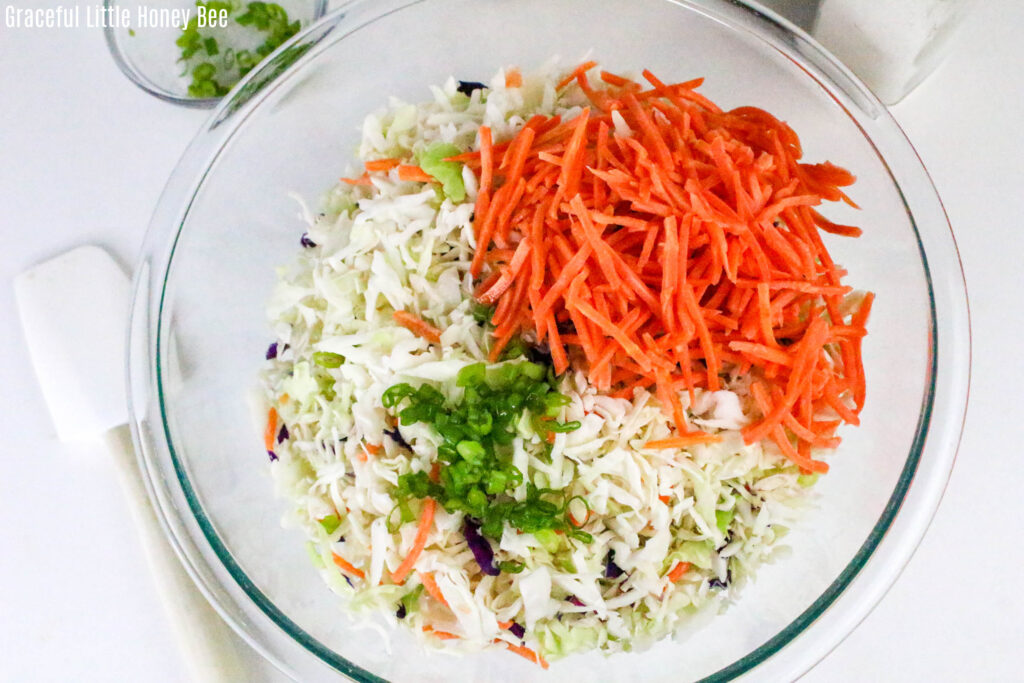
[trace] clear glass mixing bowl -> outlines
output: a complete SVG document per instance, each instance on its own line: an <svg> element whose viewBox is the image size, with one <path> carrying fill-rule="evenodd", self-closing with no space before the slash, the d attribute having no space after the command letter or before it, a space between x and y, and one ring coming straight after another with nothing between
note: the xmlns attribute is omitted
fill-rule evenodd
<svg viewBox="0 0 1024 683"><path fill-rule="evenodd" d="M813 665L852 630L891 585L917 545L940 499L954 459L967 396L970 345L967 300L957 253L942 206L916 154L888 113L848 72L794 27L735 2L646 0L365 0L346 4L304 32L231 92L214 112L174 172L152 221L139 270L132 325L130 371L135 434L152 496L183 561L218 610L261 653L299 681L332 680L342 673L356 680L477 681L555 680L566 675L589 681L728 679L746 674L765 680L792 679ZM859 428L845 430L831 473L819 483L820 503L788 537L790 554L763 569L728 611L641 654L573 656L542 670L505 652L455 658L421 651L405 633L395 633L390 651L378 633L357 628L309 564L299 535L279 524L285 505L273 495L259 429L247 406L270 334L263 310L277 265L292 259L303 229L289 191L298 191L314 204L353 157L360 120L393 94L412 102L430 96L426 87L449 76L480 81L504 65L537 66L557 53L570 63L590 52L613 71L650 69L666 80L707 77L703 92L726 108L749 104L766 107L799 131L809 160L831 159L853 170L859 179L852 191L862 210L830 206L830 218L865 227L862 239L828 239L834 256L850 270L849 282L878 293L864 353L870 395Z"/></svg>

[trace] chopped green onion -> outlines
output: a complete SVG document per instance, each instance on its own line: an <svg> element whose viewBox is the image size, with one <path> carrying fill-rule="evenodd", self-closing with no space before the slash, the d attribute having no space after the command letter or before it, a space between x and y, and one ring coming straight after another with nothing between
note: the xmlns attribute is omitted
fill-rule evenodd
<svg viewBox="0 0 1024 683"><path fill-rule="evenodd" d="M546 408L545 412L545 416L554 417L558 415L562 407L568 405L571 401L568 396L557 393L550 393L545 398L545 404Z"/></svg>
<svg viewBox="0 0 1024 683"><path fill-rule="evenodd" d="M587 500L581 496L577 495L572 498L567 502L565 507L566 511L571 517L570 521L573 522L574 526L580 527L584 526L589 519L591 512L591 508ZM579 505L573 505L577 501L581 502L582 507Z"/></svg>
<svg viewBox="0 0 1024 683"><path fill-rule="evenodd" d="M193 78L199 80L207 80L212 78L216 72L215 66L211 63L207 62L203 62L195 67L193 71Z"/></svg>
<svg viewBox="0 0 1024 683"><path fill-rule="evenodd" d="M820 477L820 473L816 472L812 472L814 473L802 474L797 477L797 483L803 487L809 487L814 485Z"/></svg>
<svg viewBox="0 0 1024 683"><path fill-rule="evenodd" d="M459 372L456 379L456 384L461 387L478 386L484 382L486 375L486 365L483 363L476 363L462 368Z"/></svg>
<svg viewBox="0 0 1024 683"><path fill-rule="evenodd" d="M476 441L470 441L464 440L459 442L456 447L458 454L468 461L474 462L478 462L486 455L486 451L482 445Z"/></svg>
<svg viewBox="0 0 1024 683"><path fill-rule="evenodd" d="M389 533L396 533L402 524L408 523L415 520L415 516L413 513L406 500L402 500L394 506L385 519L387 529ZM397 510L399 512L398 519L395 521L394 514Z"/></svg>
<svg viewBox="0 0 1024 683"><path fill-rule="evenodd" d="M465 184L462 178L462 163L455 161L446 161L445 158L459 155L462 151L453 144L439 142L433 144L418 155L419 164L423 171L441 182L444 194L455 202L462 202L466 196Z"/></svg>
<svg viewBox="0 0 1024 683"><path fill-rule="evenodd" d="M553 554L558 552L562 546L562 541L560 536L552 529L540 529L533 532L534 536L548 552Z"/></svg>
<svg viewBox="0 0 1024 683"><path fill-rule="evenodd" d="M332 514L318 520L320 525L328 535L333 535L337 530L340 527L341 521L338 516Z"/></svg>
<svg viewBox="0 0 1024 683"><path fill-rule="evenodd" d="M414 392L412 386L406 383L403 383L392 386L383 393L382 398L382 403L385 408L391 408L397 405L400 401Z"/></svg>
<svg viewBox="0 0 1024 683"><path fill-rule="evenodd" d="M486 494L478 488L473 487L468 494L466 500L472 510L477 510L483 508L487 505L487 499Z"/></svg>
<svg viewBox="0 0 1024 683"><path fill-rule="evenodd" d="M437 460L441 464L439 482L431 481L425 472L400 474L394 496L401 502L411 498L433 497L449 512L460 511L479 521L482 535L495 539L500 538L506 523L523 533L562 533L575 540L589 543L593 537L576 529L570 519L562 491L538 488L527 482L527 499L518 501L511 495L524 481L524 474L512 464L512 445L520 419L526 413L535 419L567 404L569 399L553 390L554 379L546 366L525 361L487 367L483 362L466 366L457 375L456 384L464 389L459 400L451 403L437 388L428 383L417 387L404 383L391 386L382 395L382 406L395 412L403 425L422 423L430 425L443 440L437 447ZM563 424L547 420L541 429L564 432L579 428L579 422Z"/></svg>
<svg viewBox="0 0 1024 683"><path fill-rule="evenodd" d="M565 554L561 554L551 559L555 567L566 573L574 574L578 571L570 555Z"/></svg>
<svg viewBox="0 0 1024 683"><path fill-rule="evenodd" d="M474 302L471 307L471 315L477 322L483 324L489 322L493 316L494 308L490 306L488 306Z"/></svg>
<svg viewBox="0 0 1024 683"><path fill-rule="evenodd" d="M529 347L526 342L519 338L513 338L502 352L501 357L502 360L511 360L525 356Z"/></svg>
<svg viewBox="0 0 1024 683"><path fill-rule="evenodd" d="M579 421L573 421L565 423L552 422L544 422L545 428L549 431L559 433L565 433L574 431L580 428L581 424Z"/></svg>
<svg viewBox="0 0 1024 683"><path fill-rule="evenodd" d="M724 534L727 533L729 527L733 519L735 512L735 508L727 510L716 510L716 525L720 532Z"/></svg>
<svg viewBox="0 0 1024 683"><path fill-rule="evenodd" d="M547 373L547 369L542 365L536 363L528 362L513 366L519 368L522 374L532 380L538 381L544 378Z"/></svg>
<svg viewBox="0 0 1024 683"><path fill-rule="evenodd" d="M496 495L505 491L507 487L509 477L504 471L496 470L488 473L486 484L486 490L488 494Z"/></svg>
<svg viewBox="0 0 1024 683"><path fill-rule="evenodd" d="M216 65L208 62L186 65L186 74L191 69L192 81L188 87L189 95L196 98L219 97L227 93L230 87L244 76L264 58L268 56L302 28L299 21L289 22L286 11L279 4L256 1L248 3L241 14L237 3L218 0L198 0L196 4L210 12L225 12L233 16L235 23L262 37L263 42L251 50L235 50L228 46ZM175 42L181 50L180 61L188 62L202 52L207 57L222 55L221 46L215 37L205 33L206 26L201 32L197 16L191 19ZM222 67L221 71L216 70L218 65Z"/></svg>
<svg viewBox="0 0 1024 683"><path fill-rule="evenodd" d="M319 393L328 401L333 401L336 397L336 393L334 388L335 384L334 378L324 374L318 373L316 376L316 380L319 389Z"/></svg>
<svg viewBox="0 0 1024 683"><path fill-rule="evenodd" d="M312 354L312 359L314 363L325 368L339 368L344 362L344 357L339 354L330 352L318 351Z"/></svg>
<svg viewBox="0 0 1024 683"><path fill-rule="evenodd" d="M593 537L591 534L580 529L573 528L566 532L569 536L583 543L589 544L593 541Z"/></svg>

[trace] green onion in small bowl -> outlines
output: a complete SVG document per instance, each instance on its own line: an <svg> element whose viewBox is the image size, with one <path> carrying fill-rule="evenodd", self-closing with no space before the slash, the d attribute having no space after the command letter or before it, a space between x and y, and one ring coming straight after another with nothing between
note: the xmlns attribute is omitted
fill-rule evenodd
<svg viewBox="0 0 1024 683"><path fill-rule="evenodd" d="M105 27L106 40L116 64L138 87L163 100L190 107L210 108L250 71L302 28L319 19L326 12L327 0L279 0L272 2L241 0L184 0L154 4L116 0L104 0L109 15L120 18Z"/></svg>

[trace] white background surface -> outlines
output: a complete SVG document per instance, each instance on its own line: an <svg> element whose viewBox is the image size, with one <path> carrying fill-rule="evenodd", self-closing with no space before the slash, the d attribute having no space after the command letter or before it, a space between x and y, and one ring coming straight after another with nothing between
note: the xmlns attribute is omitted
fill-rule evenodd
<svg viewBox="0 0 1024 683"><path fill-rule="evenodd" d="M60 444L55 436L30 367L15 310L11 280L20 271L75 245L92 242L108 248L127 266L133 262L161 187L206 114L165 104L136 89L114 67L99 29L21 30L0 26L0 444L0 681L183 681L184 668L172 646L111 466L97 446ZM1020 353L1024 322L1020 267L1024 257L1024 47L1018 32L1024 24L1024 3L1008 0L978 2L944 65L893 111L929 169L945 203L960 247L972 305L974 353L971 402L959 457L944 500L923 543L895 586L863 624L803 681L991 681L1022 680L1015 656L1024 644L1021 636L1024 493L1024 420L1019 414L1024 376Z"/></svg>

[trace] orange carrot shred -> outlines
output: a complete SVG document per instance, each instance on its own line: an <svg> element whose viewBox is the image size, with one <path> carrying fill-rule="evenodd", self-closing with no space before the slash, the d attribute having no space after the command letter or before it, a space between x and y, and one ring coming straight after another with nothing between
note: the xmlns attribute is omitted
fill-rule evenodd
<svg viewBox="0 0 1024 683"><path fill-rule="evenodd" d="M363 571L353 566L343 558L336 553L332 553L332 559L335 565L344 572L361 579L365 578L365 575Z"/></svg>
<svg viewBox="0 0 1024 683"><path fill-rule="evenodd" d="M462 637L450 632L438 630L429 625L424 625L422 628L423 632L428 633L441 640L446 640L459 639Z"/></svg>
<svg viewBox="0 0 1024 683"><path fill-rule="evenodd" d="M523 82L522 74L519 68L513 67L506 72L505 79L505 86L508 88L517 88L522 86Z"/></svg>
<svg viewBox="0 0 1024 683"><path fill-rule="evenodd" d="M268 412L268 416L264 436L265 447L268 452L273 452L277 433L278 414L275 408L271 407Z"/></svg>
<svg viewBox="0 0 1024 683"><path fill-rule="evenodd" d="M417 572L417 576L423 585L425 590L431 597L445 606L450 606L444 597L432 573L430 572Z"/></svg>
<svg viewBox="0 0 1024 683"><path fill-rule="evenodd" d="M398 178L403 181L424 182L433 182L435 179L430 175L423 171L420 167L412 165L398 165Z"/></svg>
<svg viewBox="0 0 1024 683"><path fill-rule="evenodd" d="M534 663L539 665L544 669L549 669L549 664L545 659L535 651L525 646L512 644L497 638L496 643L504 643L508 650Z"/></svg>
<svg viewBox="0 0 1024 683"><path fill-rule="evenodd" d="M689 432L678 436L657 440L648 441L643 447L653 449L682 448L697 444L716 443L721 441L721 437L715 435L702 432Z"/></svg>
<svg viewBox="0 0 1024 683"><path fill-rule="evenodd" d="M381 159L366 161L364 165L366 170L370 172L376 172L387 171L400 165L401 164L401 160L393 158L384 158L386 159Z"/></svg>
<svg viewBox="0 0 1024 683"><path fill-rule="evenodd" d="M393 318L395 322L430 342L435 344L440 342L441 331L437 328L418 317L404 310L400 310L393 313Z"/></svg>
<svg viewBox="0 0 1024 683"><path fill-rule="evenodd" d="M567 86L568 84L577 79L579 75L587 71L597 65L597 61L589 61L580 65L557 84L556 89L561 89Z"/></svg>
<svg viewBox="0 0 1024 683"><path fill-rule="evenodd" d="M690 569L690 563L683 561L678 562L666 576L670 582L675 583Z"/></svg>
<svg viewBox="0 0 1024 683"><path fill-rule="evenodd" d="M415 539L409 553L396 570L391 573L392 582L402 585L418 559L426 543L433 521L436 504L433 498L427 498L423 505Z"/></svg>
<svg viewBox="0 0 1024 683"><path fill-rule="evenodd" d="M784 455L809 472L828 467L808 456L812 449L839 443L829 419L835 413L842 423L856 424L866 394L861 348L873 295L866 295L859 310L843 319L841 303L851 289L841 283L845 273L826 249L820 233L857 236L860 228L832 223L818 211L824 201L851 201L842 189L853 183L853 174L831 163L804 164L798 135L786 124L764 110L745 106L726 112L696 91L703 79L668 85L644 70L649 87L616 74L600 72L601 86L591 85L586 73L596 65L589 61L568 72L557 88L576 87L590 102L574 120L534 115L511 139L495 144L489 127L479 129L479 151L457 156L479 176L474 222L476 247L469 273L484 280L476 289L477 300L495 306L490 357L495 360L516 336L525 334L548 347L558 373L578 364L598 390L630 399L637 387L652 389L675 424L674 436L649 442L648 448L679 448L717 441L717 436L689 430L680 396L684 389L694 401L696 389L719 390L724 372L749 373L766 407L742 432L746 441L773 440ZM505 85L515 88L518 71L509 69Z"/></svg>

